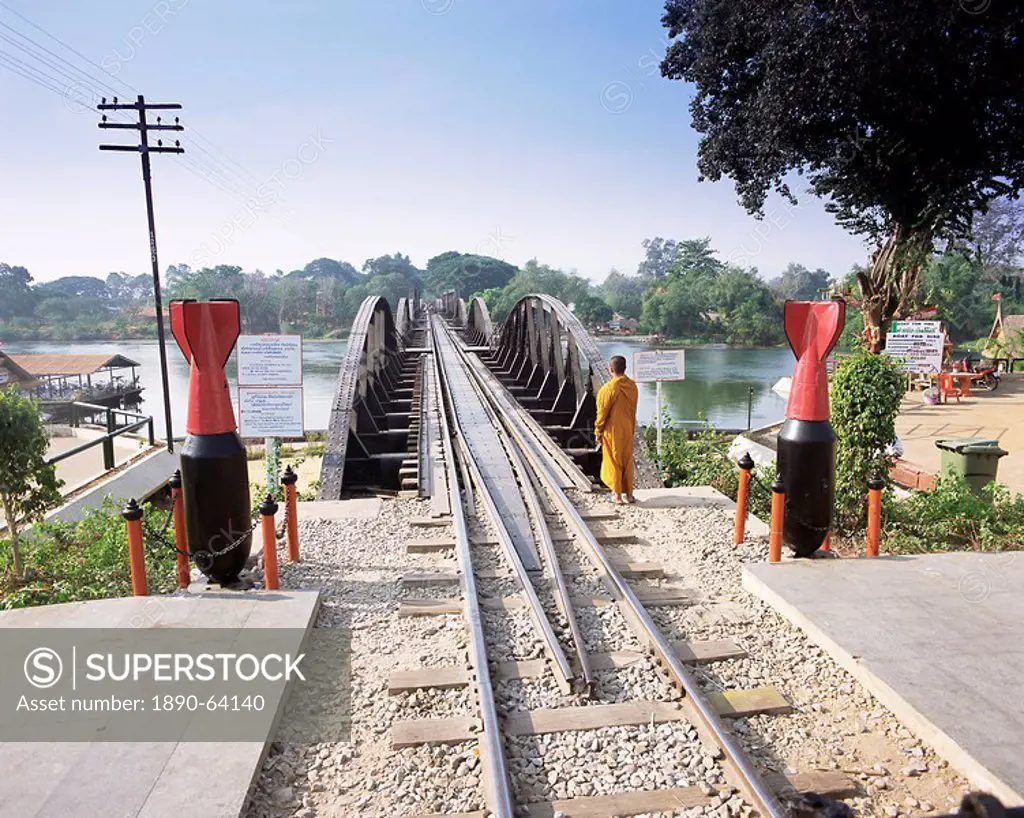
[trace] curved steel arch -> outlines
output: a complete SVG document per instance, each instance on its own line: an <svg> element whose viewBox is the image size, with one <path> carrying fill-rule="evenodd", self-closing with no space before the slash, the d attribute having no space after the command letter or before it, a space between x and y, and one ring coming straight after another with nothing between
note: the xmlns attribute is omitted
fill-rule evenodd
<svg viewBox="0 0 1024 818"><path fill-rule="evenodd" d="M587 473L596 479L600 471L600 456L594 434L597 392L610 378L606 361L592 337L573 312L561 300L546 294L528 294L515 303L504 323L496 350L487 362L517 398ZM639 426L634 454L635 486L642 487L660 485L654 468L642 453Z"/></svg>
<svg viewBox="0 0 1024 818"><path fill-rule="evenodd" d="M593 432L596 415L596 393L609 377L604 360L594 341L577 317L558 299L546 294L530 294L521 298L506 317L493 359L495 367L517 397L558 440L564 448L580 451L596 447ZM581 463L587 471L593 471L593 462Z"/></svg>
<svg viewBox="0 0 1024 818"><path fill-rule="evenodd" d="M396 330L400 339L405 340L411 330L413 318L411 300L405 297L398 299L394 318L396 326Z"/></svg>
<svg viewBox="0 0 1024 818"><path fill-rule="evenodd" d="M338 499L346 487L381 484L383 460L395 459L387 456L398 442L404 451L408 430L390 428L387 415L396 403L410 402L390 398L403 390L397 389L400 376L402 346L390 306L383 296L369 296L362 303L353 322L345 357L341 364L335 392L320 478L319 499Z"/></svg>
<svg viewBox="0 0 1024 818"><path fill-rule="evenodd" d="M481 297L477 296L470 301L464 331L464 337L469 344L480 346L490 345L494 343L494 329L487 305Z"/></svg>

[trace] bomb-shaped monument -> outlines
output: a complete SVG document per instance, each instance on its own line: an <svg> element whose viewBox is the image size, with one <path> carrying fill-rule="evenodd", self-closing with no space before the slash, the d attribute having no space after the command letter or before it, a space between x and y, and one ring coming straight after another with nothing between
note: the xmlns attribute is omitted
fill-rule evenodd
<svg viewBox="0 0 1024 818"><path fill-rule="evenodd" d="M786 411L786 418L778 437L777 464L786 495L783 540L798 557L810 557L823 543L831 527L835 498L836 437L831 425L826 360L843 330L845 319L845 302L836 300L821 302L787 301L784 308L784 322L787 338L797 360Z"/></svg>
<svg viewBox="0 0 1024 818"><path fill-rule="evenodd" d="M198 568L208 577L222 584L236 580L250 554L253 529L245 449L237 432L225 367L240 332L239 303L233 299L217 299L207 302L188 300L172 301L170 305L171 332L190 366L188 412L186 425L187 437L180 451L182 487L189 553Z"/></svg>

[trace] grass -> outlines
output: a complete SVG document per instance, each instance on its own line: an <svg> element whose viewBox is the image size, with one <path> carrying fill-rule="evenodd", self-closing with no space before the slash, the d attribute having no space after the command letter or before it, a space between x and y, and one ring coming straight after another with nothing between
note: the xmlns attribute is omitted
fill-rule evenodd
<svg viewBox="0 0 1024 818"><path fill-rule="evenodd" d="M1021 549L1024 538L1024 495L1014 495L1003 485L993 482L976 495L960 475L948 473L939 476L934 491L915 492L905 499L898 499L890 490L885 493L883 509L883 550L888 553L902 554L956 551L1005 551ZM727 456L731 436L722 436L709 426L691 438L682 429L664 429L661 478L666 486L711 486L735 501L738 485L738 468ZM760 467L755 471L750 494L750 512L766 522L770 520L772 470ZM858 531L833 541L844 554L864 554L864 532ZM645 454L654 460L655 429L649 428L644 432Z"/></svg>
<svg viewBox="0 0 1024 818"><path fill-rule="evenodd" d="M109 497L100 509L91 509L84 519L76 523L47 523L38 525L23 539L22 550L25 567L25 579L19 580L12 574L10 543L6 540L0 541L0 609L7 609L132 595L125 522ZM154 536L146 536L146 571L150 593L169 593L175 588L175 552L169 547L160 545ZM161 530L168 514L146 505L143 530L154 533ZM173 525L163 537L166 542L173 543Z"/></svg>

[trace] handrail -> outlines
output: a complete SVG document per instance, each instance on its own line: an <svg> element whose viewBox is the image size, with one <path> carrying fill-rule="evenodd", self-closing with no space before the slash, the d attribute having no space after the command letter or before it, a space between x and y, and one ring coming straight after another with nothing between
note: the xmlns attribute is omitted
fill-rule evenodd
<svg viewBox="0 0 1024 818"><path fill-rule="evenodd" d="M148 438L150 447L155 445L154 425L152 416L146 416L136 413L110 407L96 407L90 404L76 404L88 408L96 408L103 411L107 414L107 433L70 449L47 458L46 463L55 464L87 450L95 446L103 446L104 470L109 471L115 468L115 459L113 445L113 440L120 435L135 431L144 426L148 426ZM114 428L114 416L117 412L140 419L133 423L118 428Z"/></svg>

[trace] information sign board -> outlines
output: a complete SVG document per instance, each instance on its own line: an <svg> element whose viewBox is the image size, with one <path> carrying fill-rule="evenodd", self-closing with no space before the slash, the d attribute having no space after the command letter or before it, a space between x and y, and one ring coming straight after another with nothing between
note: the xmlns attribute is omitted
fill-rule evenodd
<svg viewBox="0 0 1024 818"><path fill-rule="evenodd" d="M638 382L674 381L685 379L685 349L677 350L649 350L635 352L633 358L633 379Z"/></svg>

